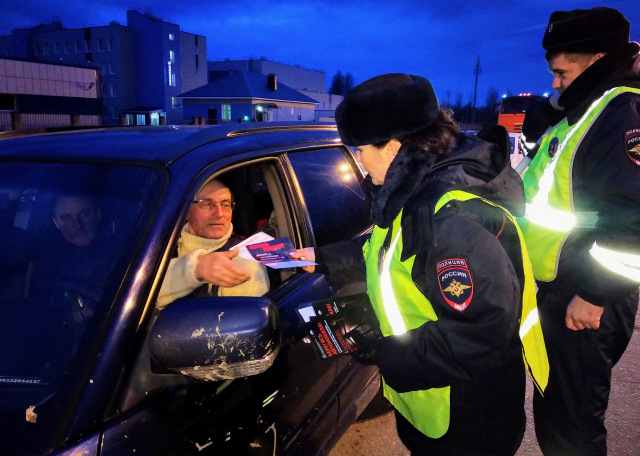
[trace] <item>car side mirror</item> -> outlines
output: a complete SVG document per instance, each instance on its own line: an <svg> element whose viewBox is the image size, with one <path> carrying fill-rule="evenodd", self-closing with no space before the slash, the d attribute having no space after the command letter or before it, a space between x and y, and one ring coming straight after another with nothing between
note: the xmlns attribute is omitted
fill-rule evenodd
<svg viewBox="0 0 640 456"><path fill-rule="evenodd" d="M152 358L163 367L205 381L214 381L238 378L260 374L272 365L281 344L281 337L277 307L271 300L264 298L242 297L204 297L202 298L184 298L177 300L161 312L151 331L150 348Z"/></svg>

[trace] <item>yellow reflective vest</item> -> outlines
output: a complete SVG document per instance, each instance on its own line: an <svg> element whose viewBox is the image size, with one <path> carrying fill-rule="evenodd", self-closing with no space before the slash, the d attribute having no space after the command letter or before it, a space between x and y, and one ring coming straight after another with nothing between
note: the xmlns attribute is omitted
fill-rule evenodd
<svg viewBox="0 0 640 456"><path fill-rule="evenodd" d="M573 228L595 229L598 213L575 211L572 187L572 170L575 153L580 146L581 141L609 103L616 97L625 92L640 94L640 89L625 87L618 87L605 92L598 100L594 101L587 111L573 126L569 125L566 118L544 137L536 156L530 165L523 179L527 204L525 216L518 219L531 259L535 279L546 282L552 281L557 277L559 260L562 247ZM590 251L591 255L604 266L610 270L640 283L640 257L623 252L608 249L594 243Z"/></svg>
<svg viewBox="0 0 640 456"><path fill-rule="evenodd" d="M391 228L385 229L375 226L371 238L363 248L366 265L368 292L373 307L380 322L381 330L384 336L399 335L421 326L426 322L439 320L435 310L428 299L418 288L413 281L411 273L415 259L415 255L404 261L400 261L402 250L401 210ZM437 388L401 393L397 392L387 385L383 380L384 395L403 416L418 430L431 438L440 438L448 431L450 418L450 387ZM543 393L548 381L549 367L542 332L538 318L533 277L522 235L518 229L521 243L525 284L523 292L522 316L520 322L520 336L523 346L524 359L537 387ZM464 201L480 197L461 191L451 191L442 196L436 205L435 213L451 200ZM502 209L516 227L515 221L507 210L487 200L481 199L486 203ZM390 247L385 251L384 245L389 229L392 230Z"/></svg>

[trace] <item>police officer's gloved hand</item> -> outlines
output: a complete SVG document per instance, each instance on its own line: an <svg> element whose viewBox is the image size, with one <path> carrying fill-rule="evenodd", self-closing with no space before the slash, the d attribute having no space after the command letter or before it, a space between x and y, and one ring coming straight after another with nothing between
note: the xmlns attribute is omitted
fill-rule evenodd
<svg viewBox="0 0 640 456"><path fill-rule="evenodd" d="M535 156L540 145L540 140L547 131L561 121L565 116L563 108L558 105L557 100L560 95L556 92L549 97L542 100L529 107L526 112L522 127L522 132L520 136L519 143L520 151L526 156L532 160Z"/></svg>
<svg viewBox="0 0 640 456"><path fill-rule="evenodd" d="M346 334L346 336L352 340L357 348L351 355L358 361L363 364L373 365L377 364L377 351L376 349L378 340L383 337L379 327L366 324L361 324Z"/></svg>

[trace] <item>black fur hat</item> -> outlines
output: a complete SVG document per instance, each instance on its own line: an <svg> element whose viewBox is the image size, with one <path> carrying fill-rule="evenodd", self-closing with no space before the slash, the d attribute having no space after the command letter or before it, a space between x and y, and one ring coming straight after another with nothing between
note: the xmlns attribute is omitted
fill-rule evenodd
<svg viewBox="0 0 640 456"><path fill-rule="evenodd" d="M543 38L542 45L546 52L547 61L552 53L561 52L594 53L604 52L609 53L618 51L624 48L629 41L630 31L630 23L618 10L606 7L597 7L590 9L578 9L570 11L557 11L551 14L548 25Z"/></svg>
<svg viewBox="0 0 640 456"><path fill-rule="evenodd" d="M340 136L344 144L355 146L376 144L398 138L426 127L435 122L439 113L439 107L435 93L430 82L425 77L396 73L381 75L370 79L353 88L336 109L335 116Z"/></svg>

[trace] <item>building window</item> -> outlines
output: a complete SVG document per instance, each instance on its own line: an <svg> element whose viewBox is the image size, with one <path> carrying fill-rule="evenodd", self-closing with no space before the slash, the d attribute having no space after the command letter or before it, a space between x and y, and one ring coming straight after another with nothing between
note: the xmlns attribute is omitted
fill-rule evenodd
<svg viewBox="0 0 640 456"><path fill-rule="evenodd" d="M227 104L223 104L222 107L222 120L231 120L231 105Z"/></svg>
<svg viewBox="0 0 640 456"><path fill-rule="evenodd" d="M106 97L107 95L107 88L106 84L102 84L101 87L101 93L102 97Z"/></svg>
<svg viewBox="0 0 640 456"><path fill-rule="evenodd" d="M87 40L85 40L84 45L85 52L89 52L90 48L90 42L87 38Z"/></svg>
<svg viewBox="0 0 640 456"><path fill-rule="evenodd" d="M117 95L117 88L116 84L111 84L110 87L110 93L112 97L116 97Z"/></svg>
<svg viewBox="0 0 640 456"><path fill-rule="evenodd" d="M76 51L74 52L78 53L82 52L81 41L79 40L77 41L76 42Z"/></svg>
<svg viewBox="0 0 640 456"><path fill-rule="evenodd" d="M42 49L43 49L43 53L44 55L48 55L49 54L49 50L48 45L47 43L44 43Z"/></svg>
<svg viewBox="0 0 640 456"><path fill-rule="evenodd" d="M136 124L139 125L146 125L146 118L145 114L137 114L136 117Z"/></svg>
<svg viewBox="0 0 640 456"><path fill-rule="evenodd" d="M114 107L112 113L113 111L113 117L114 119L118 119L119 115L119 111L117 107Z"/></svg>
<svg viewBox="0 0 640 456"><path fill-rule="evenodd" d="M65 54L69 54L70 53L70 49L71 47L69 42L65 42L64 48L64 52Z"/></svg>
<svg viewBox="0 0 640 456"><path fill-rule="evenodd" d="M197 53L195 56L195 63L196 71L199 67L199 56Z"/></svg>
<svg viewBox="0 0 640 456"><path fill-rule="evenodd" d="M113 51L115 48L115 39L113 38L109 38L108 43L108 49L109 51Z"/></svg>
<svg viewBox="0 0 640 456"><path fill-rule="evenodd" d="M169 40L174 41L174 35L173 33L169 33Z"/></svg>
<svg viewBox="0 0 640 456"><path fill-rule="evenodd" d="M98 39L98 49L99 51L103 51L104 50L104 46L103 39Z"/></svg>
<svg viewBox="0 0 640 456"><path fill-rule="evenodd" d="M60 43L57 42L56 41L54 50L55 54L60 54L61 52L61 47Z"/></svg>
<svg viewBox="0 0 640 456"><path fill-rule="evenodd" d="M39 55L41 51L41 49L40 44L36 43L34 47L34 53L35 55Z"/></svg>
<svg viewBox="0 0 640 456"><path fill-rule="evenodd" d="M169 58L171 62L175 63L175 52L172 50L170 50L169 53Z"/></svg>
<svg viewBox="0 0 640 456"><path fill-rule="evenodd" d="M106 70L106 64L104 62L100 62L100 72L101 74L105 74Z"/></svg>
<svg viewBox="0 0 640 456"><path fill-rule="evenodd" d="M111 74L115 74L115 66L114 62L109 62L109 73Z"/></svg>
<svg viewBox="0 0 640 456"><path fill-rule="evenodd" d="M176 78L175 74L172 70L172 62L168 60L167 65L168 72L167 75L167 82L169 86L175 87L176 85Z"/></svg>
<svg viewBox="0 0 640 456"><path fill-rule="evenodd" d="M126 114L126 124L129 125L135 125L135 116L132 114Z"/></svg>
<svg viewBox="0 0 640 456"><path fill-rule="evenodd" d="M198 44L199 39L198 41L198 35L195 35L195 46L197 47L199 43Z"/></svg>
<svg viewBox="0 0 640 456"><path fill-rule="evenodd" d="M175 98L177 97L173 96L171 98L171 107L174 108L175 108Z"/></svg>

